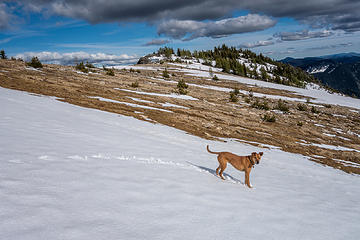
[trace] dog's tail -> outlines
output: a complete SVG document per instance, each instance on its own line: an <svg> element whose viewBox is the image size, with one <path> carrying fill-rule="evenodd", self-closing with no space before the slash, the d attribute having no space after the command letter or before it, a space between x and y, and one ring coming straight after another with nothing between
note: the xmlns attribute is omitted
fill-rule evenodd
<svg viewBox="0 0 360 240"><path fill-rule="evenodd" d="M207 147L207 151L212 154L220 154L222 152L214 152L210 151L209 146L208 144Z"/></svg>

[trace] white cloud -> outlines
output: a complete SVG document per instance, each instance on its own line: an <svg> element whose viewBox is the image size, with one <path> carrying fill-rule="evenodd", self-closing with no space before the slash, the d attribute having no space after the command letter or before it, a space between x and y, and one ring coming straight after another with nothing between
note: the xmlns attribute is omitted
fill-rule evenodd
<svg viewBox="0 0 360 240"><path fill-rule="evenodd" d="M281 39L279 40L286 41L292 41L303 40L313 38L322 38L331 36L335 33L333 32L328 30L318 31L313 31L313 32L306 30L302 30L304 31L292 32L282 32L274 34L274 37L277 37Z"/></svg>
<svg viewBox="0 0 360 240"><path fill-rule="evenodd" d="M236 34L249 32L260 31L271 27L275 25L276 21L268 16L264 16L256 14L249 14L247 15L234 18L230 18L217 21L202 22L198 21L188 20L171 20L162 22L158 27L158 34L163 34L172 38L186 40L190 40L201 37L207 37L218 38L227 36L232 34Z"/></svg>
<svg viewBox="0 0 360 240"><path fill-rule="evenodd" d="M138 57L125 54L117 55L102 53L97 53L93 54L80 51L80 52L61 53L55 52L49 52L43 51L45 52L26 52L22 54L15 55L16 58L20 58L28 62L34 56L38 57L41 62L46 63L51 63L69 65L77 63L77 62L86 61L97 64L107 64L111 65L118 64L124 64L133 63L137 61Z"/></svg>
<svg viewBox="0 0 360 240"><path fill-rule="evenodd" d="M0 44L2 44L10 42L13 38L14 37L7 37L9 38L5 38L0 40Z"/></svg>
<svg viewBox="0 0 360 240"><path fill-rule="evenodd" d="M238 46L241 48L254 48L264 46L273 45L274 43L275 42L271 41L265 40L267 41L259 41L252 43L245 43Z"/></svg>
<svg viewBox="0 0 360 240"><path fill-rule="evenodd" d="M0 3L0 29L5 29L9 27L9 22L13 16L7 13L7 8L6 4L2 3Z"/></svg>

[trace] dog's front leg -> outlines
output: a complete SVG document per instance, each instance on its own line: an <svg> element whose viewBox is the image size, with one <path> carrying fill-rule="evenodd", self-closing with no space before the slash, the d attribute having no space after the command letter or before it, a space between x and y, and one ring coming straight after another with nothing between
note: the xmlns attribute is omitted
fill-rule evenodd
<svg viewBox="0 0 360 240"><path fill-rule="evenodd" d="M249 178L250 171L245 171L245 183L249 188L253 188L252 187L250 183Z"/></svg>

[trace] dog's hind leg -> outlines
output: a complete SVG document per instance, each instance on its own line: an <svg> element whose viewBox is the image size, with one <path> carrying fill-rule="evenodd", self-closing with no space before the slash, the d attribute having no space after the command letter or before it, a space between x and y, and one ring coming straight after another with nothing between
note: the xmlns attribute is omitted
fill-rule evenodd
<svg viewBox="0 0 360 240"><path fill-rule="evenodd" d="M221 167L221 166L220 164L216 170L216 175L219 176L219 171Z"/></svg>
<svg viewBox="0 0 360 240"><path fill-rule="evenodd" d="M227 166L227 161L224 159L219 155L218 157L219 165L219 166L216 171L217 172L217 176L218 175L222 178L221 179L225 180L225 179L222 174L223 173ZM218 174L218 171L220 167L220 173Z"/></svg>

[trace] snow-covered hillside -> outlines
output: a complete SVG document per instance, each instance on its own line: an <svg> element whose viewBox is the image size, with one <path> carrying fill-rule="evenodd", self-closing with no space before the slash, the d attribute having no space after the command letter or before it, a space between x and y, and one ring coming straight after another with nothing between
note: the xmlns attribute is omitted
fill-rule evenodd
<svg viewBox="0 0 360 240"><path fill-rule="evenodd" d="M0 88L1 115L0 113L0 239L22 240L59 239L244 239L357 239L359 235L360 211L358 204L360 192L358 175L352 175L308 161L304 156L284 152L275 148L263 149L233 141L227 143L208 141L162 125L156 125L131 118L92 109L88 109L60 102L53 98L31 95L27 93ZM216 156L206 152L205 148L208 143L214 151L226 150L243 155L256 151L264 151L264 157L251 173L250 180L254 188L250 189L243 185L244 174L235 170L230 166L226 169L227 180L223 181L214 175L217 164Z"/></svg>
<svg viewBox="0 0 360 240"><path fill-rule="evenodd" d="M319 103L330 104L360 109L360 99L349 97L342 94L335 93L331 93L326 90L320 86L316 84L311 83L307 84L306 88L301 88L262 81L254 79L232 75L225 74L219 73L215 73L218 78L221 79L234 81L245 84L252 85L260 86L266 88L268 88L284 90L296 93L305 97L314 98L313 102ZM203 77L209 77L209 73L210 72L206 71L184 68L179 70L192 76Z"/></svg>
<svg viewBox="0 0 360 240"><path fill-rule="evenodd" d="M307 98L311 98L313 103L332 104L347 107L358 109L360 110L360 99L354 98L341 94L329 92L317 84L312 83L308 83L306 87L302 88L290 86L269 82L233 75L221 73L221 69L207 66L193 61L187 61L190 63L185 64L173 63L169 63L171 66L175 66L169 70L181 72L191 76L202 77L211 80L211 75L216 75L221 80L228 80L237 82L251 86L258 86L266 88L283 90L298 94L299 95L304 97L304 99L292 98L293 101L298 101L305 102ZM145 70L162 71L166 68L159 64L158 66L135 65L121 65L113 67L116 69L126 69ZM289 99L275 95L268 95L265 97L278 99L289 100ZM230 92L233 89L229 89Z"/></svg>

